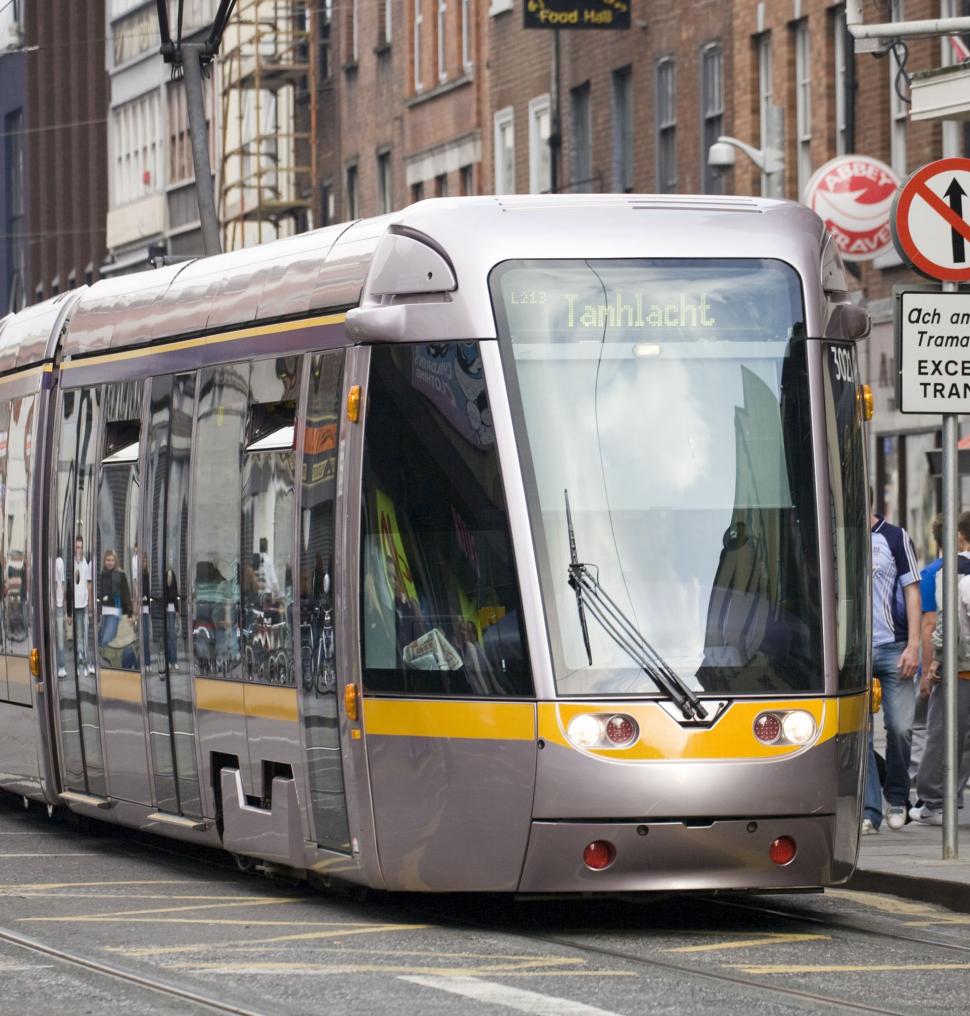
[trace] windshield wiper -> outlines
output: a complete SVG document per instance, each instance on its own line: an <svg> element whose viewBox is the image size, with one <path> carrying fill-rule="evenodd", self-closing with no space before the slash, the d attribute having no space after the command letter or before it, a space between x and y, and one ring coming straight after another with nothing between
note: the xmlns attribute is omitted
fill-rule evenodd
<svg viewBox="0 0 970 1016"><path fill-rule="evenodd" d="M592 568L578 559L567 489L564 493L570 552L570 564L568 570L568 582L576 595L578 612L588 659L593 664L585 614L587 610L605 631L679 708L687 720L707 719L708 713L696 695L667 664L613 599L605 592Z"/></svg>

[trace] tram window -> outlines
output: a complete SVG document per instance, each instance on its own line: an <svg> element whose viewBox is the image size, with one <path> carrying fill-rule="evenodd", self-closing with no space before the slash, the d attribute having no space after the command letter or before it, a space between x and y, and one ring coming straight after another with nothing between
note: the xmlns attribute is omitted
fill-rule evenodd
<svg viewBox="0 0 970 1016"><path fill-rule="evenodd" d="M245 446L250 370L248 363L208 368L201 373L195 448L194 515L192 561L196 601L193 635L194 664L198 675L238 678L241 658L240 565L240 540L242 469L241 449Z"/></svg>
<svg viewBox="0 0 970 1016"><path fill-rule="evenodd" d="M150 625L149 615L139 609L138 585L143 568L142 554L138 546L138 523L140 504L139 454L143 383L137 380L104 386L102 400L105 425L101 464L97 524L98 546L96 572L97 588L98 656L104 668L136 671L140 669L140 648L150 636L146 629L139 640L138 624Z"/></svg>
<svg viewBox="0 0 970 1016"><path fill-rule="evenodd" d="M589 608L580 613L570 581L571 547L659 659L690 689L716 694L817 693L824 687L819 565L803 298L799 276L787 264L769 259L632 260L507 262L492 273L491 284L536 547L557 689L561 695L661 695L663 687Z"/></svg>
<svg viewBox="0 0 970 1016"><path fill-rule="evenodd" d="M372 350L363 483L361 562L365 689L372 692L474 696L532 694L521 621L521 612L501 476L477 343L429 344Z"/></svg>
<svg viewBox="0 0 970 1016"><path fill-rule="evenodd" d="M26 656L28 649L29 611L29 592L28 588L29 560L27 513L27 492L29 488L31 464L31 438L34 398L30 396L11 401L7 443L5 505L6 526L3 571L5 650L7 655Z"/></svg>
<svg viewBox="0 0 970 1016"><path fill-rule="evenodd" d="M252 681L282 684L293 684L293 526L295 459L292 451L295 419L295 395L299 384L299 359L279 358L252 363L247 446L242 468L241 537L242 559L241 603L242 611L242 647L245 676Z"/></svg>
<svg viewBox="0 0 970 1016"><path fill-rule="evenodd" d="M869 611L868 586L864 580L871 541L864 456L864 436L856 377L858 373L853 346L827 343L823 345L824 395L836 589L837 652L840 690L858 690L866 687L867 620Z"/></svg>

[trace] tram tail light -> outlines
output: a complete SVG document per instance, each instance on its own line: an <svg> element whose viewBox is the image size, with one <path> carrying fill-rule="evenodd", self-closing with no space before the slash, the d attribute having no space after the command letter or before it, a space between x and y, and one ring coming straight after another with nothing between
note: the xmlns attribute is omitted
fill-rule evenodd
<svg viewBox="0 0 970 1016"><path fill-rule="evenodd" d="M797 852L797 846L795 841L792 837L786 836L782 836L773 840L769 848L769 856L771 861L777 865L782 866L789 864L794 858Z"/></svg>
<svg viewBox="0 0 970 1016"><path fill-rule="evenodd" d="M588 844L583 851L583 862L590 870L603 870L609 867L614 861L616 857L616 847L608 841L595 841Z"/></svg>

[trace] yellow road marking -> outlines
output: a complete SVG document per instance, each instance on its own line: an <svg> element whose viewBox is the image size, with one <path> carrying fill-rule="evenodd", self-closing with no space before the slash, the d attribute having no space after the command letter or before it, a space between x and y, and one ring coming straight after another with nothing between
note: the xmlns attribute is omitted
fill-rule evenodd
<svg viewBox="0 0 970 1016"><path fill-rule="evenodd" d="M288 898L266 898L258 900L249 900L227 903L205 903L196 905L176 907L148 908L124 911L115 911L108 914L76 915L69 917L29 917L18 919L24 922L44 922L68 920L73 921L97 920L133 917L141 915L150 915L205 910L226 909L253 906L279 905L301 903L309 903L313 901L286 897Z"/></svg>
<svg viewBox="0 0 970 1016"><path fill-rule="evenodd" d="M528 963L532 969L525 970L526 965L519 963L498 963L469 968L400 966L389 964L332 964L278 961L230 963L210 962L191 962L171 964L170 968L197 972L235 974L294 974L298 973L317 974L373 973L388 974L423 974L443 977L505 975L517 973L542 974L568 972L555 970L556 960L546 963ZM637 976L631 972L619 972L593 970L581 972L587 976L602 976L608 973L630 976ZM569 971L575 976L577 972Z"/></svg>
<svg viewBox="0 0 970 1016"><path fill-rule="evenodd" d="M174 924L194 924L210 926L243 926L248 928L271 927L313 927L326 926L324 922L272 920L237 919L175 918L127 917L110 914L102 916L92 915L78 918L65 916L60 917L20 918L20 921L32 922L89 923L117 923Z"/></svg>
<svg viewBox="0 0 970 1016"><path fill-rule="evenodd" d="M161 885L192 885L201 884L187 878L186 880L134 880L112 881L44 883L29 883L6 885L2 886L2 892L9 893L27 890L44 890L70 888L100 888L112 886Z"/></svg>
<svg viewBox="0 0 970 1016"><path fill-rule="evenodd" d="M377 934L385 932L417 930L425 929L431 926L424 924L348 925L338 925L333 930L277 936L265 939L249 940L243 943L222 943L216 944L211 942L165 947L122 947L112 948L107 951L123 952L125 955L142 957L195 952L210 952L215 949L236 951L241 948L249 949L261 946L290 942L307 941L365 934Z"/></svg>
<svg viewBox="0 0 970 1016"><path fill-rule="evenodd" d="M921 916L942 913L942 909L933 905L909 901L893 897L865 894L849 890L833 889L826 889L825 896L838 899L842 899L889 914Z"/></svg>
<svg viewBox="0 0 970 1016"><path fill-rule="evenodd" d="M795 974L802 973L809 974L855 972L950 971L959 971L970 970L970 963L925 963L903 964L870 964L792 965L786 964L780 965L734 964L732 968L750 974Z"/></svg>
<svg viewBox="0 0 970 1016"><path fill-rule="evenodd" d="M966 925L970 924L970 916L966 915L942 913L935 917L919 920L909 921L903 922L905 927L926 927L936 925Z"/></svg>
<svg viewBox="0 0 970 1016"><path fill-rule="evenodd" d="M800 933L765 933L763 936L741 940L702 945L680 947L664 950L673 953L696 953L729 949L739 949L767 945L783 944L795 942L812 941L831 941L831 936L822 934Z"/></svg>

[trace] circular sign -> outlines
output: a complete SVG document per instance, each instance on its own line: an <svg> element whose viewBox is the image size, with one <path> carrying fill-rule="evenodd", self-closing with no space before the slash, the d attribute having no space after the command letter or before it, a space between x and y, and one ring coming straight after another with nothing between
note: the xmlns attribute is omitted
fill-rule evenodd
<svg viewBox="0 0 970 1016"><path fill-rule="evenodd" d="M900 256L919 272L933 279L956 282L970 282L970 158L946 158L930 163L913 173L899 191L893 210L893 238Z"/></svg>
<svg viewBox="0 0 970 1016"><path fill-rule="evenodd" d="M806 187L804 202L823 219L844 260L863 261L876 258L892 249L892 234L890 226L892 202L899 186L899 179L889 166L877 159L861 155L846 155L832 159L817 170Z"/></svg>

